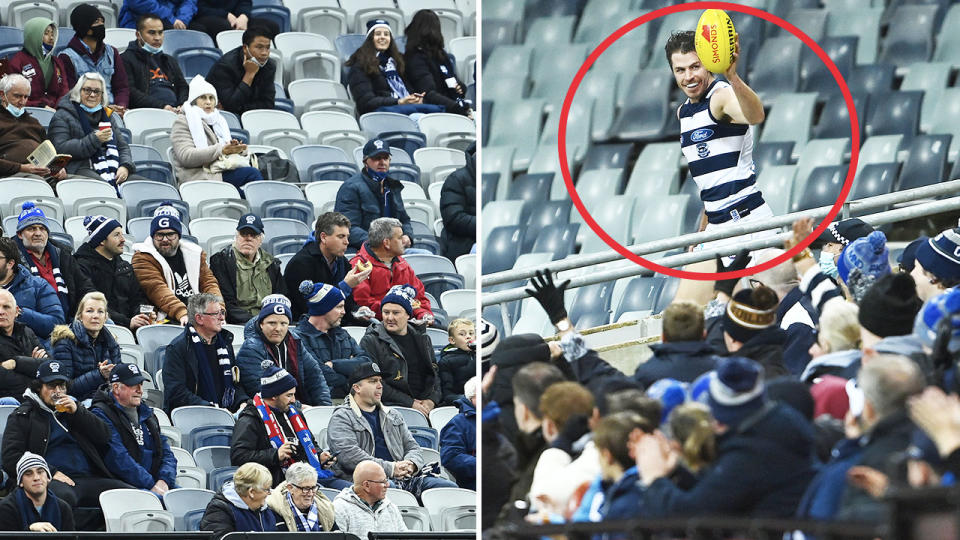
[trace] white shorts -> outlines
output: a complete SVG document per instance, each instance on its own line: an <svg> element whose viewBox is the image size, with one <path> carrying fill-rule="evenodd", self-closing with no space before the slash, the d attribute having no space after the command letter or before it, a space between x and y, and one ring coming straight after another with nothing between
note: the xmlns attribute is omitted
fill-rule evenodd
<svg viewBox="0 0 960 540"><path fill-rule="evenodd" d="M778 234L778 229L772 229L706 242L698 245L693 249L696 251L719 248L740 244L746 241L770 237ZM745 217L718 224L708 223L704 231L711 231L735 225L760 221L768 219L774 215L771 208L765 203L751 212ZM736 257L735 253L731 255L723 257L724 263L728 264Z"/></svg>

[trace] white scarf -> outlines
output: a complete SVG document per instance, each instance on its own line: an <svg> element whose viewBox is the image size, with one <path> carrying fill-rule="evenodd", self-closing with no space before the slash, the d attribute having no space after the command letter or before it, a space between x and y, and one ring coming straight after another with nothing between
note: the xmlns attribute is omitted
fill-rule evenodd
<svg viewBox="0 0 960 540"><path fill-rule="evenodd" d="M230 142L231 138L230 131L226 121L219 111L215 109L212 113L207 114L199 107L186 103L182 106L187 122L192 138L197 149L206 148L211 145L208 141L206 132L203 127L204 123L210 126L214 132L220 144L224 145Z"/></svg>

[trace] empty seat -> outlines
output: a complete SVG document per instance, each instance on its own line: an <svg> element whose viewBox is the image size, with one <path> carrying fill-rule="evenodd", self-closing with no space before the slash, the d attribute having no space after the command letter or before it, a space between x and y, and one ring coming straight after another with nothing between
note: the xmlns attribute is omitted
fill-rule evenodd
<svg viewBox="0 0 960 540"><path fill-rule="evenodd" d="M601 229L614 241L622 245L626 245L630 242L631 224L634 213L635 198L631 196L609 196L601 201L599 205L589 209L593 218ZM581 228L584 231L581 254L604 251L612 248L592 230L588 232Z"/></svg>
<svg viewBox="0 0 960 540"><path fill-rule="evenodd" d="M839 94L833 94L826 102L821 112L819 121L813 129L813 138L829 138L852 137L849 112L846 102L843 96ZM868 95L854 95L853 98L858 120L858 128L862 138L864 132L867 113Z"/></svg>
<svg viewBox="0 0 960 540"><path fill-rule="evenodd" d="M637 208L631 228L633 243L637 244L677 236L683 233L684 221L680 217L685 215L685 211L691 196L687 194L677 194L655 199L637 200Z"/></svg>
<svg viewBox="0 0 960 540"><path fill-rule="evenodd" d="M540 230L536 240L531 248L531 252L537 253L542 252L553 254L553 260L557 260L565 258L574 251L576 239L580 225L579 223L570 223L568 224L555 224L549 225Z"/></svg>
<svg viewBox="0 0 960 540"><path fill-rule="evenodd" d="M472 142L476 140L476 127L473 121L465 116L447 113L434 113L422 116L418 122L419 129L423 132L426 137L428 146L435 147L450 147L463 150Z"/></svg>
<svg viewBox="0 0 960 540"><path fill-rule="evenodd" d="M291 19L289 9L281 5L255 5L251 10L251 18L262 18L274 22L279 28L281 32L289 32L291 28Z"/></svg>
<svg viewBox="0 0 960 540"><path fill-rule="evenodd" d="M792 205L789 211L793 212L834 205L841 191L846 176L846 167L840 165L815 167L806 180L803 191L794 191Z"/></svg>
<svg viewBox="0 0 960 540"><path fill-rule="evenodd" d="M894 162L886 163L872 163L863 167L857 175L849 196L847 200L856 200L891 193L898 176L899 164ZM857 212L854 208L852 215L856 216L876 212L878 209L864 210Z"/></svg>
<svg viewBox="0 0 960 540"><path fill-rule="evenodd" d="M952 134L953 138L949 155L949 161L957 161L958 157L958 148L960 148L960 88L956 87L946 88L943 93L937 107L937 114L930 128L930 133L937 134Z"/></svg>
<svg viewBox="0 0 960 540"><path fill-rule="evenodd" d="M200 180L182 183L179 189L181 199L189 202L191 215L195 217L210 217L214 215L220 215L218 209L223 208L228 205L233 205L235 211L240 213L233 217L238 217L248 210L247 204L240 199L239 191L231 184L220 181L211 181Z"/></svg>
<svg viewBox="0 0 960 540"><path fill-rule="evenodd" d="M336 195L343 183L340 181L317 181L306 185L304 188L304 193L307 200L313 203L316 215L328 211L332 210L336 199Z"/></svg>
<svg viewBox="0 0 960 540"><path fill-rule="evenodd" d="M758 175L767 167L772 166L787 165L791 163L791 158L793 151L794 142L790 141L784 142L764 142L756 144L753 151L753 159Z"/></svg>
<svg viewBox="0 0 960 540"><path fill-rule="evenodd" d="M781 93L793 92L798 88L799 80L799 66L802 43L792 35L769 38L765 41L758 52L763 59L754 69L750 81L751 87L767 102Z"/></svg>
<svg viewBox="0 0 960 540"><path fill-rule="evenodd" d="M127 210L127 215L131 217L143 215L137 210L141 202L153 200L182 200L179 191L174 187L168 184L164 184L150 181L143 181L129 180L119 185L119 191Z"/></svg>
<svg viewBox="0 0 960 540"><path fill-rule="evenodd" d="M949 63L931 63L920 62L910 65L909 70L901 85L899 90L919 90L924 91L920 119L920 130L928 132L939 112L937 108L942 95L946 88L949 80L951 67Z"/></svg>
<svg viewBox="0 0 960 540"><path fill-rule="evenodd" d="M817 93L782 93L776 98L763 126L763 132L760 138L761 142L794 142L792 153L798 156L809 138L817 97Z"/></svg>
<svg viewBox="0 0 960 540"><path fill-rule="evenodd" d="M801 79L800 90L804 92L819 92L823 95L838 93L839 87L824 63L810 48L804 46L801 55L800 75ZM834 36L821 39L817 42L824 50L837 67L844 79L849 75L853 68L856 55L858 38L854 36Z"/></svg>
<svg viewBox="0 0 960 540"><path fill-rule="evenodd" d="M629 280L625 289L618 299L613 300L617 302L612 320L615 322L619 320L621 315L626 312L648 311L652 313L666 278L661 276L650 276L648 277L636 277Z"/></svg>
<svg viewBox="0 0 960 540"><path fill-rule="evenodd" d="M801 154L797 164L797 170L795 175L793 193L790 200L796 199L797 194L802 193L806 188L806 183L811 171L816 167L842 164L844 153L849 150L850 139L819 139L811 140Z"/></svg>
<svg viewBox="0 0 960 540"><path fill-rule="evenodd" d="M312 142L324 145L336 146L342 149L349 155L358 147L362 147L367 142L367 137L362 134L358 123L353 115L330 110L304 112L300 119L301 125L308 134Z"/></svg>
<svg viewBox="0 0 960 540"><path fill-rule="evenodd" d="M244 112L241 116L241 121L245 129L249 131L252 143L275 146L288 152L295 146L306 144L308 137L307 132L302 129L296 116L288 112L276 110L257 109Z"/></svg>
<svg viewBox="0 0 960 540"><path fill-rule="evenodd" d="M214 65L220 60L222 54L219 49L211 47L198 47L180 51L175 54L184 77L188 79L198 75L206 76Z"/></svg>
<svg viewBox="0 0 960 540"><path fill-rule="evenodd" d="M519 171L528 167L536 149L536 142L540 139L544 101L537 99L529 99L498 104L494 112L489 142L489 146L513 146L516 150L513 158L512 171Z"/></svg>
<svg viewBox="0 0 960 540"><path fill-rule="evenodd" d="M882 135L899 134L904 136L904 141L909 143L918 131L921 105L925 92L918 90L911 91L893 91L873 98L872 112L867 126L867 135Z"/></svg>
<svg viewBox="0 0 960 540"><path fill-rule="evenodd" d="M927 61L933 52L934 27L936 23L936 14L938 7L934 5L902 5L897 7L891 19L888 31L883 41L880 57L881 61L901 65Z"/></svg>
<svg viewBox="0 0 960 540"><path fill-rule="evenodd" d="M276 36L274 40L277 48L283 55L283 69L288 80L294 80L309 78L339 80L341 67L339 58L331 41L322 35L305 32L284 32Z"/></svg>
<svg viewBox="0 0 960 540"><path fill-rule="evenodd" d="M757 186L765 200L775 215L782 215L788 212L790 204L794 178L797 169L797 165L768 165L758 172L757 181Z"/></svg>
<svg viewBox="0 0 960 540"><path fill-rule="evenodd" d="M540 202L549 199L554 175L551 173L535 173L533 174L524 174L519 176L511 182L507 198L513 200L523 200Z"/></svg>
<svg viewBox="0 0 960 540"><path fill-rule="evenodd" d="M144 490L128 489L113 489L102 492L99 496L100 506L103 512L107 532L155 532L172 531L174 526L174 519L171 513L164 510L161 501L154 494Z"/></svg>
<svg viewBox="0 0 960 540"><path fill-rule="evenodd" d="M892 89L895 67L890 64L872 64L868 65L859 65L854 68L847 82L851 92L855 97L872 96L875 94L885 94ZM870 104L872 111L874 103ZM866 116L867 111L863 112Z"/></svg>
<svg viewBox="0 0 960 540"><path fill-rule="evenodd" d="M142 109L131 109L124 114L124 124L130 131L136 143L151 146L156 139L164 136L168 136L173 124L177 117L175 113L162 109L154 109L144 108ZM208 38L205 34L201 34Z"/></svg>
<svg viewBox="0 0 960 540"><path fill-rule="evenodd" d="M290 157L297 166L301 181L306 182L312 182L318 180L335 180L344 181L359 171L346 152L341 147L326 145L298 145L290 150Z"/></svg>
<svg viewBox="0 0 960 540"><path fill-rule="evenodd" d="M182 531L188 530L183 517L190 511L205 510L206 506L215 494L215 492L206 489L190 488L178 488L172 489L163 495L163 503L166 509L172 513L174 517L175 530Z"/></svg>
<svg viewBox="0 0 960 540"><path fill-rule="evenodd" d="M523 231L518 225L493 227L483 238L484 252L482 262L482 275L490 274L510 269L521 252Z"/></svg>
<svg viewBox="0 0 960 540"><path fill-rule="evenodd" d="M289 97L295 104L297 114L301 114L310 111L330 110L344 113L353 116L356 112L356 105L350 98L346 88L336 81L317 79L302 79L292 81L288 87Z"/></svg>
<svg viewBox="0 0 960 540"><path fill-rule="evenodd" d="M421 173L420 182L422 186L427 186L434 181L434 176L439 169L447 168L456 169L466 165L466 155L463 151L450 148L427 147L416 150L413 154L413 160L420 169Z"/></svg>
<svg viewBox="0 0 960 540"><path fill-rule="evenodd" d="M674 76L662 69L640 71L631 80L621 79L625 83L625 104L614 122L611 132L622 139L642 140L659 139L671 130L676 130L675 122L668 122L674 116L669 106L670 92L675 86Z"/></svg>
<svg viewBox="0 0 960 540"><path fill-rule="evenodd" d="M264 181L254 181L244 185L244 192L252 212L263 217L263 205L271 200L282 199L291 199L306 200L300 188L293 184L277 181Z"/></svg>
<svg viewBox="0 0 960 540"><path fill-rule="evenodd" d="M831 9L827 22L827 35L832 36L857 36L858 42L856 57L856 64L871 64L875 62L877 57L883 7L868 7L868 8L846 9Z"/></svg>
<svg viewBox="0 0 960 540"><path fill-rule="evenodd" d="M899 191L938 183L943 180L952 136L948 134L940 135L921 135L916 137L910 145L909 154L903 168L895 189Z"/></svg>
<svg viewBox="0 0 960 540"><path fill-rule="evenodd" d="M165 53L175 57L178 55L178 51L185 49L208 48L215 49L217 47L212 38L204 32L192 30L183 30L172 29L164 31L163 49Z"/></svg>

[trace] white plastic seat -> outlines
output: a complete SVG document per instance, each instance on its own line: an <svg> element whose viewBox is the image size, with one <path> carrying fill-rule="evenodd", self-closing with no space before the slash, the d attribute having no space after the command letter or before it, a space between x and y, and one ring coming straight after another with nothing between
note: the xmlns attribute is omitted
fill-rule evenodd
<svg viewBox="0 0 960 540"><path fill-rule="evenodd" d="M225 53L230 51L238 47L242 46L242 38L243 30L226 30L218 33L216 37L216 41L218 48Z"/></svg>
<svg viewBox="0 0 960 540"><path fill-rule="evenodd" d="M459 317L464 311L476 309L476 295L477 291L472 289L445 290L440 296L440 303L450 316L454 316Z"/></svg>
<svg viewBox="0 0 960 540"><path fill-rule="evenodd" d="M421 185L428 185L432 183L434 171L439 168L454 166L459 168L466 165L466 154L462 151L449 148L426 147L415 150L413 155L414 163L421 169Z"/></svg>
<svg viewBox="0 0 960 540"><path fill-rule="evenodd" d="M140 108L142 109L132 109L125 113L123 121L126 128L130 130L133 138L133 142L150 146L148 134L153 132L162 131L168 135L174 122L177 118L177 114L163 109Z"/></svg>
<svg viewBox="0 0 960 540"><path fill-rule="evenodd" d="M127 512L136 511L163 511L162 503L154 494L148 491L133 489L113 489L102 492L99 496L100 505L104 515L107 532L120 532L124 530L121 526L121 516Z"/></svg>
<svg viewBox="0 0 960 540"><path fill-rule="evenodd" d="M460 412L458 408L454 406L445 406L443 407L438 407L431 410L429 417L430 423L433 428L440 432L447 423Z"/></svg>
<svg viewBox="0 0 960 540"><path fill-rule="evenodd" d="M216 493L207 489L187 488L170 489L163 497L163 503L166 508L174 517L174 524L175 530L182 531L187 530L184 526L183 517L187 512L193 510L203 510Z"/></svg>
<svg viewBox="0 0 960 540"><path fill-rule="evenodd" d="M340 60L331 41L326 36L305 32L286 32L276 35L275 40L276 47L283 53L283 67L287 79L291 81L309 77L319 79L340 80Z"/></svg>
<svg viewBox="0 0 960 540"><path fill-rule="evenodd" d="M468 288L475 288L476 281L477 255L473 253L462 255L456 258L455 265L457 273L464 277L465 281L465 286Z"/></svg>
<svg viewBox="0 0 960 540"><path fill-rule="evenodd" d="M77 215L75 211L75 205L77 201L86 198L97 197L117 199L116 191L114 187L104 181L90 178L68 178L57 183L57 195L63 203L65 209L70 216Z"/></svg>
<svg viewBox="0 0 960 540"><path fill-rule="evenodd" d="M476 506L477 502L477 493L472 490L460 488L434 488L425 490L421 494L421 498L423 505L429 512L433 521L434 530L444 530L441 521L440 517L444 509L463 506Z"/></svg>
<svg viewBox="0 0 960 540"><path fill-rule="evenodd" d="M260 109L245 112L241 116L241 120L245 129L250 133L250 141L259 144L266 144L281 148L288 152L297 145L306 144L308 137L308 133L301 128L299 122L293 114L284 111Z"/></svg>
<svg viewBox="0 0 960 540"><path fill-rule="evenodd" d="M190 214L195 218L209 216L201 212L207 202L220 203L227 201L239 203L242 208L246 209L246 203L241 200L239 192L236 187L226 182L198 180L182 183L179 189L182 200L190 202Z"/></svg>
<svg viewBox="0 0 960 540"><path fill-rule="evenodd" d="M304 418L311 432L317 435L321 430L326 429L335 408L335 406L315 406L303 412ZM318 438L318 443L320 442Z"/></svg>
<svg viewBox="0 0 960 540"><path fill-rule="evenodd" d="M232 242L235 236L237 220L223 217L211 217L209 218L200 218L193 220L194 228L193 227L194 235L197 239L199 245L209 254L215 252L208 249L210 241L217 238L227 237Z"/></svg>
<svg viewBox="0 0 960 540"><path fill-rule="evenodd" d="M287 88L288 96L294 103L297 112L301 114L305 112L327 110L342 112L351 115L356 115L356 105L349 95L345 86L334 80L316 79L302 79L292 81Z"/></svg>
<svg viewBox="0 0 960 540"><path fill-rule="evenodd" d="M347 11L341 8L337 0L286 0L283 5L291 11L291 20L297 30L305 32L313 32L324 36L333 41L337 36L348 33L347 16Z"/></svg>
<svg viewBox="0 0 960 540"><path fill-rule="evenodd" d="M126 327L114 324L108 324L104 325L111 333L119 345L138 345L131 330Z"/></svg>
<svg viewBox="0 0 960 540"><path fill-rule="evenodd" d="M323 212L328 211L327 208L332 209L335 203L337 193L343 184L341 181L317 181L306 185L304 188L304 193L307 200L314 204L315 211L315 215L319 216Z"/></svg>
<svg viewBox="0 0 960 540"><path fill-rule="evenodd" d="M297 185L279 181L262 180L250 182L244 185L244 193L252 212L263 218L263 205L271 200L282 199L289 199L306 200L303 193Z"/></svg>
<svg viewBox="0 0 960 540"><path fill-rule="evenodd" d="M144 357L144 363L148 373L154 373L157 367L156 362L158 355L159 349L164 348L175 338L184 332L180 326L166 325L149 325L138 328L136 332L137 340L142 349Z"/></svg>
<svg viewBox="0 0 960 540"><path fill-rule="evenodd" d="M119 50L117 51L123 53L130 41L136 40L136 29L120 28L107 28L104 42Z"/></svg>
<svg viewBox="0 0 960 540"><path fill-rule="evenodd" d="M472 79L472 72L467 72L466 70L468 63L471 59L475 60L477 55L477 39L473 36L467 36L448 39L448 45L447 50L455 57L457 64L456 68L458 77L465 83L469 84L468 79Z"/></svg>
<svg viewBox="0 0 960 540"><path fill-rule="evenodd" d="M397 506L420 506L415 496L410 492L397 488L389 488L388 486L386 497Z"/></svg>
<svg viewBox="0 0 960 540"><path fill-rule="evenodd" d="M476 141L476 125L472 120L462 115L447 113L434 113L422 116L418 121L419 128L427 136L427 146L432 147L447 147L456 144L455 148L463 150L462 141Z"/></svg>

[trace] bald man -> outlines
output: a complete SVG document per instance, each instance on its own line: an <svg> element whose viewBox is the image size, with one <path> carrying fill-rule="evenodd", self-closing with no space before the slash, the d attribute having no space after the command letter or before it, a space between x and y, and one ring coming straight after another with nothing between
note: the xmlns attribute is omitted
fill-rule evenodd
<svg viewBox="0 0 960 540"><path fill-rule="evenodd" d="M47 356L47 352L42 346L39 340L32 330L24 324L17 321L18 309L15 297L7 289L0 289L0 404L19 404L18 400L35 376L39 366Z"/></svg>
<svg viewBox="0 0 960 540"><path fill-rule="evenodd" d="M389 481L382 466L371 460L364 460L357 465L353 473L353 485L342 490L333 501L337 525L341 531L363 538L367 537L369 532L394 532L407 530L400 512L396 505L386 498Z"/></svg>

